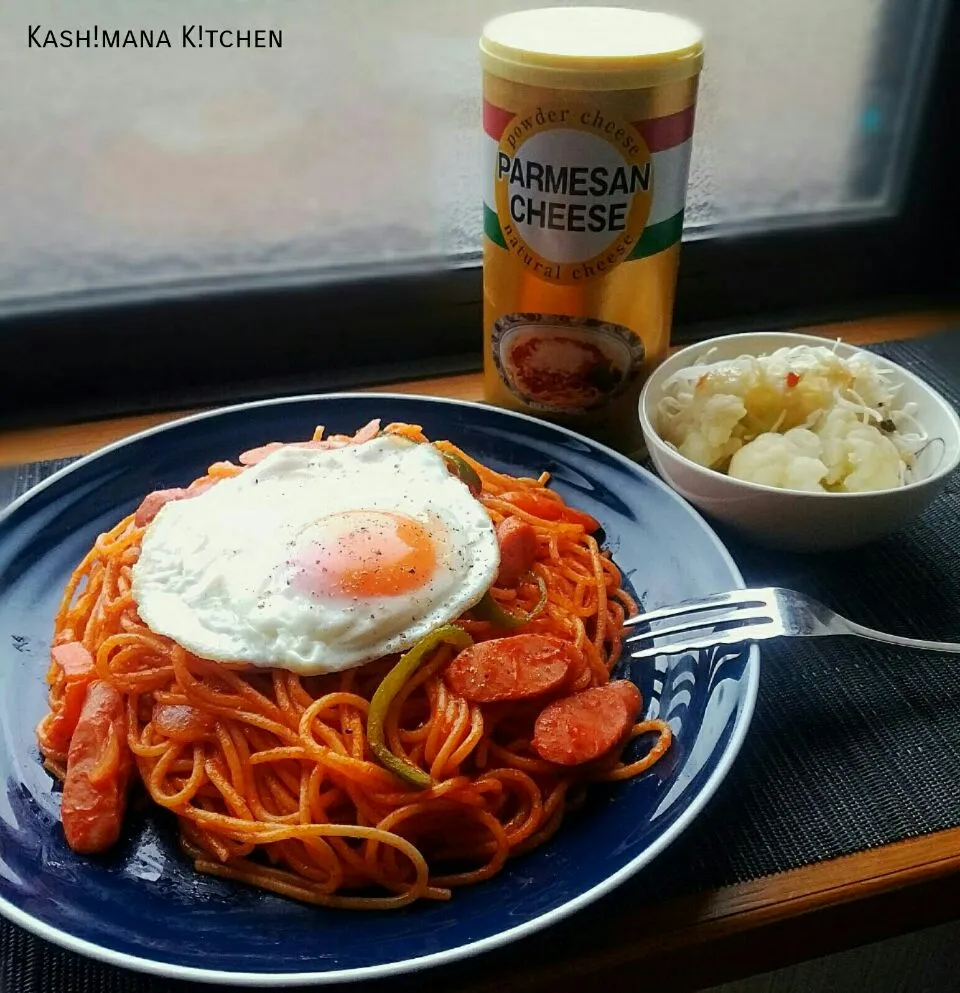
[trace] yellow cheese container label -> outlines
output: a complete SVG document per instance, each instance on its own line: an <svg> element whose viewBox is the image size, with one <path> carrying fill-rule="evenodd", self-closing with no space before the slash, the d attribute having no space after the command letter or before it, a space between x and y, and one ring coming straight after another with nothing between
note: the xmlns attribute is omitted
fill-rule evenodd
<svg viewBox="0 0 960 993"><path fill-rule="evenodd" d="M699 59L680 78L672 62L659 85L613 89L608 86L645 80L660 63L647 61L638 77L635 59L617 59L612 77L595 58L581 73L567 71L577 56L566 56L559 68L548 59L532 65L503 48L485 56L483 120L484 282L485 395L489 401L560 421L633 453L640 445L636 403L645 374L662 359L668 347L693 129ZM563 9L528 13L564 17ZM541 78L564 85L538 85Z"/></svg>

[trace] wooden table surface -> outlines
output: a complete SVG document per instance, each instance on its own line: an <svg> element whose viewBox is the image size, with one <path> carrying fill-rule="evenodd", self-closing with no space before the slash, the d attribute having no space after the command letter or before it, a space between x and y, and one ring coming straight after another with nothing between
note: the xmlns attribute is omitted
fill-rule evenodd
<svg viewBox="0 0 960 993"><path fill-rule="evenodd" d="M479 991L562 990L574 985L578 992L637 988L638 976L653 982L669 982L671 993L694 989L960 916L960 827L664 904L650 903L622 915L600 935L592 932L581 939L564 934L564 953L544 954L542 942L535 947L521 974L510 968L475 971L461 988ZM0 466L82 454L122 437L184 414L186 410L0 433ZM806 330L858 344L923 336L959 323L960 313L941 311L925 311L822 326ZM483 399L479 373L390 385L390 391L473 400Z"/></svg>

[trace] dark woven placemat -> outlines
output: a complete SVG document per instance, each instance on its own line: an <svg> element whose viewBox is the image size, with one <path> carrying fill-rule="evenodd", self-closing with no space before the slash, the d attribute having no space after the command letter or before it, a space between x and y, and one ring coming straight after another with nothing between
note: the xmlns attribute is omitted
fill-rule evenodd
<svg viewBox="0 0 960 993"><path fill-rule="evenodd" d="M645 872L648 889L663 898L733 884L960 824L960 661L849 639L805 639L765 645L759 700L751 729L738 761L712 803L691 829ZM960 481L954 476L945 494L917 521L897 535L860 551L806 556L757 550L722 532L749 585L780 585L808 592L859 622L908 635L960 640ZM149 990L195 988L188 984L165 984L70 955L0 920L0 989L3 993L92 992L145 993ZM960 330L915 341L887 343L874 350L918 373L957 405L960 401ZM0 470L0 502L8 501L65 463L58 461Z"/></svg>

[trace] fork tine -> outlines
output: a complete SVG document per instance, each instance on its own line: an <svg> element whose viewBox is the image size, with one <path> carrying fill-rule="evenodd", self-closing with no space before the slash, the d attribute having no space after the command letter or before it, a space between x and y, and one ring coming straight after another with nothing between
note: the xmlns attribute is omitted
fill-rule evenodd
<svg viewBox="0 0 960 993"><path fill-rule="evenodd" d="M743 628L733 629L707 636L678 641L665 645L648 647L629 654L632 659L649 659L661 656L679 654L726 644L734 644L771 638L783 632L776 623L769 622Z"/></svg>
<svg viewBox="0 0 960 993"><path fill-rule="evenodd" d="M718 616L704 617L700 614L693 614L676 625L640 632L632 632L624 640L624 644L638 644L649 640L674 636L725 624L736 624L740 628L750 625L770 622L774 619L769 610L756 611L745 606L744 609L735 610Z"/></svg>
<svg viewBox="0 0 960 993"><path fill-rule="evenodd" d="M656 620L669 618L683 614L700 612L724 606L740 605L766 606L766 595L769 591L765 589L744 589L710 595L700 598L691 599L633 616L624 621L624 626L627 627Z"/></svg>

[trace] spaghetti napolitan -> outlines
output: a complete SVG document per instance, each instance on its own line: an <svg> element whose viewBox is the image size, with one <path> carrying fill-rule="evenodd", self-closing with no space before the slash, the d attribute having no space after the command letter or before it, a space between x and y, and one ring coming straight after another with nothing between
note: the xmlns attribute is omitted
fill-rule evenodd
<svg viewBox="0 0 960 993"><path fill-rule="evenodd" d="M186 489L149 495L139 510L99 537L72 575L56 618L49 681L50 710L37 729L47 767L65 781L63 817L71 845L84 852L108 848L119 832L126 786L135 771L153 802L177 815L183 848L200 872L247 883L305 902L343 908L393 909L420 899L448 899L453 887L488 879L507 859L547 842L592 781L625 779L647 770L670 747L670 726L659 720L634 722L641 700L632 685L609 681L620 652L622 623L635 608L618 570L592 534L598 525L547 488L548 477L518 478L494 472L448 442L435 444L455 472L471 485L506 546L507 531L521 533L526 559L512 575L504 554L499 578L482 602L409 651L334 673L310 677L283 668L255 669L204 659L147 627L139 616L130 578L151 518L165 501L189 498L241 473L278 447L275 443L242 456L240 463L218 462ZM378 425L369 425L352 437L315 435L311 445L332 447L362 443L378 434ZM653 742L641 759L625 763L621 756L629 740L646 734ZM382 432L426 444L419 427L394 423Z"/></svg>

